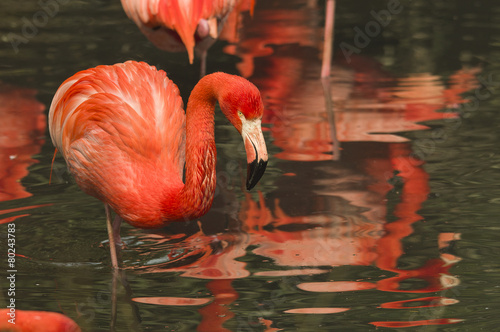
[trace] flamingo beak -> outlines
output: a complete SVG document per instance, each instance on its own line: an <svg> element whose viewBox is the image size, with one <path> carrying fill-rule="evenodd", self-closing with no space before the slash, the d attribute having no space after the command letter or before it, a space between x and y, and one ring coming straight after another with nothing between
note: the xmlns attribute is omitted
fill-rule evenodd
<svg viewBox="0 0 500 332"><path fill-rule="evenodd" d="M247 190L251 190L258 182L264 173L267 165L268 159L267 149L261 128L261 122L260 118L255 120L243 120L241 133L244 141L247 157L247 180L246 184Z"/></svg>

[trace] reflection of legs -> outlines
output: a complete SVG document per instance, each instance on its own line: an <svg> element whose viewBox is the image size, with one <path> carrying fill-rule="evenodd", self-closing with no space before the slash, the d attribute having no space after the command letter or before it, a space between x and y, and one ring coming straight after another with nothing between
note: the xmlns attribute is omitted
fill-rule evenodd
<svg viewBox="0 0 500 332"><path fill-rule="evenodd" d="M111 312L110 331L118 331L117 326L116 327L117 321L122 325L122 330L125 323L129 331L140 331L140 323L142 320L136 302L132 300L134 298L125 270L114 269L112 272L111 299ZM129 304L132 310L125 310L127 316L118 317L117 306L119 301L120 304ZM121 291L118 287L120 282L121 283L125 292ZM118 298L119 294L121 296L120 301Z"/></svg>
<svg viewBox="0 0 500 332"><path fill-rule="evenodd" d="M413 224L422 220L423 218L418 212L427 198L430 191L428 184L428 180L429 176L421 166L424 162L412 156L411 146L406 143L390 143L389 147L391 152L390 159L392 164L393 170L398 172L397 177L387 178L386 181L390 183L395 182L403 184L400 190L400 201L394 208L393 214L396 218L396 221L389 222L384 224L385 235L378 241L378 250L379 256L376 263L378 267L384 270L399 273L398 264L398 260L404 253L402 241L413 233Z"/></svg>
<svg viewBox="0 0 500 332"><path fill-rule="evenodd" d="M398 181L403 185L400 189L400 201L394 208L393 214L397 219L384 225L385 235L379 240L377 250L379 254L376 264L380 269L397 273L397 276L381 280L376 284L379 290L396 292L419 293L434 292L456 286L458 282L456 278L449 275L448 271L460 258L442 253L440 258L431 258L420 268L406 270L398 268L398 261L404 253L402 241L413 233L413 224L425 219L418 213L430 193L429 182L429 176L422 166L423 162L412 155L411 146L406 143L390 143L392 169L398 172ZM438 238L440 252L444 250L455 240L459 239L459 235L452 233L444 233ZM419 279L427 282L427 286L417 289L400 289L400 283L412 279Z"/></svg>
<svg viewBox="0 0 500 332"><path fill-rule="evenodd" d="M324 41L323 56L321 74L322 82L325 98L326 109L330 125L330 130L332 142L332 148L333 160L339 160L340 158L339 151L340 153L339 144L336 136L336 127L333 110L330 81L332 55L335 7L335 0L327 0L326 5L325 20Z"/></svg>
<svg viewBox="0 0 500 332"><path fill-rule="evenodd" d="M111 316L110 329L111 331L115 331L116 322L117 318L117 281L120 277L119 273L121 272L116 268L114 268L112 272L112 279L111 300ZM110 244L111 242L111 235L110 237ZM116 252L115 254L115 260L116 258ZM107 213L108 209L106 209Z"/></svg>
<svg viewBox="0 0 500 332"><path fill-rule="evenodd" d="M233 279L215 279L208 282L206 286L210 291L214 298L213 302L199 309L198 311L203 318L198 327L198 331L230 331L223 328L224 323L236 315L229 309L231 304L238 299L239 295L233 287L232 284Z"/></svg>
<svg viewBox="0 0 500 332"><path fill-rule="evenodd" d="M322 84L324 93L325 101L325 107L329 122L331 140L332 144L332 160L340 160L340 144L337 138L335 117L333 107L331 91L330 78L328 77L322 77Z"/></svg>
<svg viewBox="0 0 500 332"><path fill-rule="evenodd" d="M326 5L326 10L325 14L326 16L325 20L324 43L323 56L321 74L321 78L329 77L331 70L331 64L333 44L333 39L334 35L333 33L334 29L335 9L335 0L327 0Z"/></svg>
<svg viewBox="0 0 500 332"><path fill-rule="evenodd" d="M108 234L110 248L110 252L112 264L113 269L118 269L118 263L116 245L121 244L120 230L121 222L121 218L117 215L112 223L111 218L112 218L111 213L111 209L108 204L105 204L106 218Z"/></svg>

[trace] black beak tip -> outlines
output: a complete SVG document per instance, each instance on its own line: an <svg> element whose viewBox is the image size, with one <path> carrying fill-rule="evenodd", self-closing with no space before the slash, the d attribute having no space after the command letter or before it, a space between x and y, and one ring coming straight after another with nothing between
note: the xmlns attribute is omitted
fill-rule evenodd
<svg viewBox="0 0 500 332"><path fill-rule="evenodd" d="M256 158L255 160L248 164L247 169L247 179L246 186L247 190L250 190L257 184L264 173L268 162L261 159L258 163Z"/></svg>

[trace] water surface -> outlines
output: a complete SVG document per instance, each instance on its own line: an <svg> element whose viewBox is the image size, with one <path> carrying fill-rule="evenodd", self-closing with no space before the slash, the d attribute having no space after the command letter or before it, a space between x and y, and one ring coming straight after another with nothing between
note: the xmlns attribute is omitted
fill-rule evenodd
<svg viewBox="0 0 500 332"><path fill-rule="evenodd" d="M61 2L48 22L36 21L40 3L8 0L0 3L0 34L2 38L0 74L0 213L2 239L6 239L9 222L16 224L16 304L18 309L56 311L71 317L86 331L158 331L361 331L386 330L492 331L498 326L500 300L497 217L500 207L498 113L500 6L494 1L447 2L403 1L377 34L376 19L393 2L377 1L337 2L335 42L336 56L330 84L326 94L319 78L324 3L301 1L258 1L254 17L242 13L238 43L229 33L209 51L208 72L223 71L246 76L260 88L265 104L264 128L271 160L261 182L251 193L244 191L245 159L241 138L219 112L215 118L218 155L218 186L212 210L200 220L151 232L123 225L121 233L126 245L122 253L123 270L117 274L111 273L103 204L82 192L68 173L61 156L55 158L51 185L48 181L54 149L48 136L46 117L51 98L62 81L81 69L133 59L145 61L164 70L178 84L185 101L198 78L199 61L189 67L186 54L158 51L125 16L118 1L93 0ZM26 30L26 22L39 23L36 32ZM6 284L2 283L2 304L7 304ZM325 94L333 104L333 114L328 112ZM13 35L24 38L13 48ZM361 42L358 31L364 31L368 39Z"/></svg>

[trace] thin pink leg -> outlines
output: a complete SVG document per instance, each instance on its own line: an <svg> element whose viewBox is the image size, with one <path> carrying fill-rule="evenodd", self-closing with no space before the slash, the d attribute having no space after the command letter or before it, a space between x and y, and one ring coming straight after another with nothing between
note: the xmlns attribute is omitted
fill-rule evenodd
<svg viewBox="0 0 500 332"><path fill-rule="evenodd" d="M324 42L323 57L321 73L321 78L329 77L331 72L331 67L333 44L333 39L334 35L333 33L334 29L335 11L335 0L327 0L326 5L326 18L325 25Z"/></svg>
<svg viewBox="0 0 500 332"><path fill-rule="evenodd" d="M106 218L108 234L110 248L110 252L112 264L113 269L117 270L119 268L118 264L116 244L121 242L119 229L120 230L121 219L118 217L113 223L112 221L111 208L105 203ZM118 219L120 220L118 223L117 220Z"/></svg>
<svg viewBox="0 0 500 332"><path fill-rule="evenodd" d="M205 50L201 52L201 57L200 55L201 60L200 71L200 78L203 78L206 74L206 69L207 55L207 51Z"/></svg>

